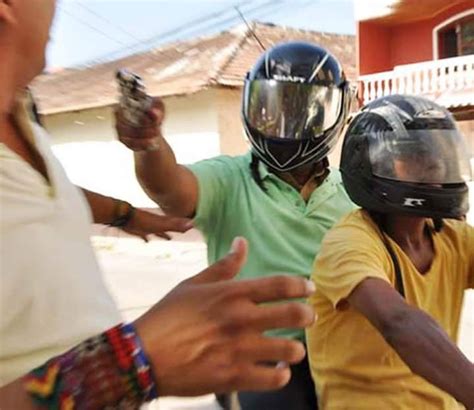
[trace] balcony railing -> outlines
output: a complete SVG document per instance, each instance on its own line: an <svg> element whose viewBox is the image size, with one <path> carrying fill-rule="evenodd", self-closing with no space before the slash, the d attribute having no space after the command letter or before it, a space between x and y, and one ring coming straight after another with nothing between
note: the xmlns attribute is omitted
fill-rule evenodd
<svg viewBox="0 0 474 410"><path fill-rule="evenodd" d="M395 94L430 95L438 95L448 91L465 90L474 87L474 55L464 56L412 64L397 66L391 71L361 76L359 77L362 87L361 91L364 104L380 97Z"/></svg>

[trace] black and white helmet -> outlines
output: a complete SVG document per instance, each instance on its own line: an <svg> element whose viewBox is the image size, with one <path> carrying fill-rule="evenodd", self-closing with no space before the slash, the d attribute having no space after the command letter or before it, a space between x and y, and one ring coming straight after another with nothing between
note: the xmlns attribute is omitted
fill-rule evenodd
<svg viewBox="0 0 474 410"><path fill-rule="evenodd" d="M460 218L468 212L468 190L466 182L472 179L472 171L469 157L462 137L451 114L443 107L425 98L397 95L381 98L370 103L357 114L349 126L344 138L340 169L346 190L353 201L367 210L384 214L389 213L411 214L435 219L450 218Z"/></svg>
<svg viewBox="0 0 474 410"><path fill-rule="evenodd" d="M325 49L306 42L287 42L275 46L264 53L247 75L244 86L242 112L244 127L251 144L253 153L271 168L280 171L288 171L310 162L317 162L325 158L335 145L348 114L351 99L349 87L339 62Z"/></svg>

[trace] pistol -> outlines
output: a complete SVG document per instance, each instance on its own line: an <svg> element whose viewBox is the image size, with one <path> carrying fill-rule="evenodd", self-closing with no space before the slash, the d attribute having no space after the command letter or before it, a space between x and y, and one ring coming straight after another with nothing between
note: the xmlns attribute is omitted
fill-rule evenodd
<svg viewBox="0 0 474 410"><path fill-rule="evenodd" d="M141 127L145 114L149 111L152 106L152 97L146 93L146 89L141 77L124 69L119 69L116 74L116 79L119 85L120 97L119 103L123 113L124 119L131 125L135 127Z"/></svg>

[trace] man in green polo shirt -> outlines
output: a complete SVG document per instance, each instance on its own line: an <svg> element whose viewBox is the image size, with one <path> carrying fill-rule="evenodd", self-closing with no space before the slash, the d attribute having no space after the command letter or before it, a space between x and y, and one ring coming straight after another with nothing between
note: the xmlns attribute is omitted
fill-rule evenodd
<svg viewBox="0 0 474 410"><path fill-rule="evenodd" d="M308 43L291 42L278 45L265 52L247 76L243 94L243 123L253 149L246 155L234 157L224 156L202 161L188 167L177 164L173 152L161 134L161 124L164 118L164 104L157 99L143 128L134 128L125 122L119 112L117 116L117 128L120 140L135 152L136 171L141 184L151 198L157 202L166 213L196 218L194 223L204 234L208 247L208 260L210 264L225 254L233 238L237 235L246 237L250 245L247 265L241 270L240 277L264 276L279 272L309 277L314 257L318 253L323 236L342 216L354 208L342 185L339 172L329 167L327 156L336 143L347 116L350 99L349 89L339 62L324 49ZM243 392L238 395L242 409L261 410L317 410L317 402L307 360L291 368L293 377L284 389L263 393ZM292 328L275 333L283 337L304 340L304 333Z"/></svg>

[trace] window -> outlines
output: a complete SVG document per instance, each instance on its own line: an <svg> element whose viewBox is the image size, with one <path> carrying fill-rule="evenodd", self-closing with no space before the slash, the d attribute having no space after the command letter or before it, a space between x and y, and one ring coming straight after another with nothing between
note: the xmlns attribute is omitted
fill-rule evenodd
<svg viewBox="0 0 474 410"><path fill-rule="evenodd" d="M463 18L457 20L445 26L438 31L439 57L442 58L447 58L472 54L474 54L474 14L471 14Z"/></svg>

